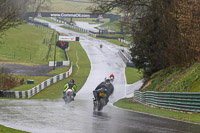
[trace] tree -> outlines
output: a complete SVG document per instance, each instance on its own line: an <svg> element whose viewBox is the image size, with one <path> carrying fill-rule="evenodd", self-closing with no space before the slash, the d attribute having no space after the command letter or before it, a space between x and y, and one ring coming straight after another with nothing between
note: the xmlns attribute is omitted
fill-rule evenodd
<svg viewBox="0 0 200 133"><path fill-rule="evenodd" d="M0 0L0 13L1 11L0 18L0 38L1 38L5 31L12 27L16 27L17 25L21 24L21 20L23 19L20 14L21 13L20 10L20 5L17 5L17 2L14 0Z"/></svg>
<svg viewBox="0 0 200 133"><path fill-rule="evenodd" d="M198 0L182 0L180 1L176 0L176 13L174 14L176 17L178 22L177 25L180 31L180 41L182 46L187 46L187 50L184 51L185 54L183 55L184 57L184 61L187 63L192 64L200 59L200 36L199 38L200 32L200 1Z"/></svg>
<svg viewBox="0 0 200 133"><path fill-rule="evenodd" d="M200 19L199 15L200 9L200 2L197 0L133 0L91 0L97 4L89 9L94 13L105 13L110 11L114 9L118 9L120 13L124 14L122 20L127 29L131 30L134 42L134 46L131 50L132 52L133 62L138 69L144 69L144 74L148 76L162 69L173 67L177 67L188 66L200 59L200 40L199 36L200 30Z"/></svg>
<svg viewBox="0 0 200 133"><path fill-rule="evenodd" d="M30 10L31 5L34 9L34 12L38 12L38 11L47 6L43 6L45 3L47 1L49 2L50 0L0 0L0 13L1 11L0 18L0 37L1 39L5 32L5 31L13 27L15 27L22 23L24 19L25 13L29 10Z"/></svg>
<svg viewBox="0 0 200 133"><path fill-rule="evenodd" d="M120 11L119 12L124 14L122 18L123 23L126 27L126 29L128 29L133 33L132 35L134 42L135 43L133 48L132 49L132 53L133 61L135 65L138 69L144 69L144 71L146 75L150 75L155 72L166 67L168 65L168 61L166 57L166 51L165 53L166 43L166 33L164 32L166 23L162 22L165 15L163 15L164 9L164 4L168 3L164 3L160 0L129 0L131 1L123 0L102 0L98 2L95 0L92 1L98 3L97 6L93 6L90 10L94 13L103 13L107 12L116 8Z"/></svg>
<svg viewBox="0 0 200 133"><path fill-rule="evenodd" d="M48 8L47 4L44 3L48 3L52 1L50 0L29 0L30 10L31 11L36 13L43 9L48 9Z"/></svg>

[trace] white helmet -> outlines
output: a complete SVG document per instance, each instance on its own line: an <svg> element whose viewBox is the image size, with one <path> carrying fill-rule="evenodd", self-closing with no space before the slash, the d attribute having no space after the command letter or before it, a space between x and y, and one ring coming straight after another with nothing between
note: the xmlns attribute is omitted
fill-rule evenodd
<svg viewBox="0 0 200 133"><path fill-rule="evenodd" d="M110 81L110 78L106 77L105 76L105 80L106 82Z"/></svg>

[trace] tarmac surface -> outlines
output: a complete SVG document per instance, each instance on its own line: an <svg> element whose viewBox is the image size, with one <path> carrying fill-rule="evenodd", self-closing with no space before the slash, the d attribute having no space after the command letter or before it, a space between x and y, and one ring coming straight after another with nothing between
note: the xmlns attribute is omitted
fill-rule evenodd
<svg viewBox="0 0 200 133"><path fill-rule="evenodd" d="M129 86L126 85L125 71L125 65L118 53L119 48L116 46L106 42L102 42L103 48L99 48L99 40L90 37L85 34L80 34L58 27L57 24L49 23L51 27L57 30L57 31L76 36L80 36L80 42L87 54L91 63L91 70L88 78L85 84L77 94L75 101L67 105L64 103L63 99L51 100L44 99L38 100L0 100L0 124L17 129L35 133L105 133L175 133L199 133L200 129L200 125L198 124L187 123L170 119L150 115L121 109L112 106L115 101L127 96L127 93L130 93L131 88L138 89L141 85L141 81ZM115 89L114 94L109 98L110 102L101 112L93 111L92 92L97 85L107 76L112 73L115 75L115 79L113 83Z"/></svg>

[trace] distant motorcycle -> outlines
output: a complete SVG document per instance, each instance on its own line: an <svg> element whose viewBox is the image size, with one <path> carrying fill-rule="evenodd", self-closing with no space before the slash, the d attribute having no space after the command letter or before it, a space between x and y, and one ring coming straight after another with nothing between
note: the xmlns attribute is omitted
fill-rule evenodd
<svg viewBox="0 0 200 133"><path fill-rule="evenodd" d="M65 93L64 91L64 95L63 98L66 104L68 104L72 101L74 101L74 91L73 93L72 89L68 89Z"/></svg>
<svg viewBox="0 0 200 133"><path fill-rule="evenodd" d="M108 100L107 96L108 97L106 92L104 91L99 93L98 92L98 97L96 101L94 99L93 102L94 106L93 107L94 112L96 110L101 111L105 105L107 105Z"/></svg>
<svg viewBox="0 0 200 133"><path fill-rule="evenodd" d="M102 46L104 45L100 44L100 48L104 47Z"/></svg>

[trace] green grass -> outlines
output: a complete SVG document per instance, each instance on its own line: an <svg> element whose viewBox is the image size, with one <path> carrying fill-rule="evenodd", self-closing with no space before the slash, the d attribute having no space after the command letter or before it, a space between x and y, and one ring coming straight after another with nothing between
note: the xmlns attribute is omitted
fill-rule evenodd
<svg viewBox="0 0 200 133"><path fill-rule="evenodd" d="M116 32L120 32L121 31L119 25L119 21L117 20L118 21L114 21L110 23L111 22L104 23L106 24L101 25L101 27L109 27L109 29Z"/></svg>
<svg viewBox="0 0 200 133"><path fill-rule="evenodd" d="M16 28L11 29L6 32L6 36L4 36L2 40L4 43L0 45L0 54L1 52L0 60L6 60L18 62L34 63L43 64L47 64L49 60L53 60L54 51L54 47L52 46L51 52L48 60L46 60L46 56L48 51L49 46L47 42L47 44L43 44L44 37L48 39L46 40L50 40L53 30L47 28L34 26L32 25L27 24L23 24ZM64 60L65 58L64 52L58 48L57 53L57 60ZM53 41L53 42L55 46L56 39L55 37Z"/></svg>
<svg viewBox="0 0 200 133"><path fill-rule="evenodd" d="M13 76L21 80L22 79L24 79L25 83L27 83L27 80L34 80L34 84L27 84L21 85L10 90L15 91L25 91L31 89L39 84L44 81L50 78L51 77L37 76L28 76L18 75L16 76L17 75Z"/></svg>
<svg viewBox="0 0 200 133"><path fill-rule="evenodd" d="M50 71L52 72L46 73L49 75L57 75L61 73L67 72L69 69L69 67L67 66L65 67L57 68L56 66L55 70Z"/></svg>
<svg viewBox="0 0 200 133"><path fill-rule="evenodd" d="M93 4L89 3L74 2L62 0L51 0L51 3L48 3L48 6L50 7L43 9L40 10L43 12L61 12L76 13L90 13L87 9L89 6L93 6ZM112 11L110 12L112 13L119 14L118 11L114 10ZM90 0L77 0L80 1L86 1L91 2ZM31 9L33 8L30 8L30 11L32 11Z"/></svg>
<svg viewBox="0 0 200 133"><path fill-rule="evenodd" d="M18 130L10 128L0 125L0 133L29 133L27 132Z"/></svg>
<svg viewBox="0 0 200 133"><path fill-rule="evenodd" d="M168 69L162 70L158 72L153 75L152 76L151 84L142 90L145 91L150 91L169 92L200 92L200 86L199 88L200 80L200 63L197 63L188 68L178 68Z"/></svg>
<svg viewBox="0 0 200 133"><path fill-rule="evenodd" d="M143 77L143 76L142 72L138 71L138 69L130 67L126 67L125 69L125 73L127 82L127 84L132 84L142 79Z"/></svg>
<svg viewBox="0 0 200 133"><path fill-rule="evenodd" d="M140 104L136 102L133 102L132 99L122 99L113 104L115 105L115 106L126 109L135 111L142 112L155 115L171 118L179 120L191 122L200 123L200 117L199 113L191 113L179 112L170 110L162 109L154 107L147 106Z"/></svg>
<svg viewBox="0 0 200 133"><path fill-rule="evenodd" d="M49 12L47 11L56 12L61 12L76 13L86 13L90 12L85 9L93 4L87 3L83 3L73 2L61 0L52 0L50 5L49 3L48 6L49 4L49 9L47 9L41 10L45 12L45 11Z"/></svg>
<svg viewBox="0 0 200 133"><path fill-rule="evenodd" d="M64 85L72 78L74 79L78 89L79 91L84 84L85 83L90 71L90 62L86 53L82 47L79 42L70 42L69 47L70 45L70 49L68 53L69 57L69 60L73 62L73 72L70 78L62 80L46 88L42 91L36 95L31 98L32 99L55 99L60 98L62 97L62 93ZM78 59L78 65L80 69L78 69L76 65L77 61Z"/></svg>

